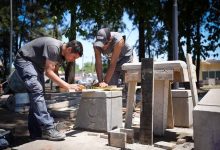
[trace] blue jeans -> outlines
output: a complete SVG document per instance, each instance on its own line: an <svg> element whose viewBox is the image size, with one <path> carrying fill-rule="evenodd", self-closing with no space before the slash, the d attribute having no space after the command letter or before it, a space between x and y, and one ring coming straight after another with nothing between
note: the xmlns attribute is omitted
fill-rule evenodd
<svg viewBox="0 0 220 150"><path fill-rule="evenodd" d="M29 95L30 102L30 106L28 118L28 127L30 134L31 137L34 138L41 137L42 133L42 128L44 129L48 129L53 128L54 119L51 117L47 110L47 109L44 97L44 72L37 69L32 62L22 57L18 54L17 54L14 65L19 75L24 82L25 85Z"/></svg>
<svg viewBox="0 0 220 150"><path fill-rule="evenodd" d="M120 84L124 84L124 79L125 73L122 69L122 65L125 63L131 63L133 60L133 55L129 56L125 56L117 62L117 64L114 72L111 79L108 84L111 85L115 85L119 86L119 80L120 78L122 83Z"/></svg>

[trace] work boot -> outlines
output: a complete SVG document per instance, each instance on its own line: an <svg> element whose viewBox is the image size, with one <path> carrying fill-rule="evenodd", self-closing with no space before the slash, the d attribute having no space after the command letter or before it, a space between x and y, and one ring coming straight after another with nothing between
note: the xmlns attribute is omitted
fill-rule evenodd
<svg viewBox="0 0 220 150"><path fill-rule="evenodd" d="M43 130L42 133L42 138L45 139L49 140L54 141L64 140L66 136L65 134L58 131L54 128L50 128L52 129Z"/></svg>

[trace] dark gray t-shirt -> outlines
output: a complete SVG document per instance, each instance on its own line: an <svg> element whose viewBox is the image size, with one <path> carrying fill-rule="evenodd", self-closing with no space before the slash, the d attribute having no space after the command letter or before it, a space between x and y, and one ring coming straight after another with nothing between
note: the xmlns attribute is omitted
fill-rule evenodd
<svg viewBox="0 0 220 150"><path fill-rule="evenodd" d="M122 37L121 33L115 32L111 32L111 36L113 37L112 41L109 46L107 50L103 51L100 52L107 57L109 58L107 59L111 59L112 54L115 46L123 37ZM119 56L118 62L121 61L122 58L123 60L124 56L132 56L133 52L132 48L125 42L125 45L122 47L121 52Z"/></svg>
<svg viewBox="0 0 220 150"><path fill-rule="evenodd" d="M47 59L56 63L57 64L61 64L64 60L60 54L61 47L63 43L60 41L56 39L49 37L40 37L42 38L38 38L26 44L18 51L21 56L22 56L33 63L36 67L40 69L44 69L46 60Z"/></svg>

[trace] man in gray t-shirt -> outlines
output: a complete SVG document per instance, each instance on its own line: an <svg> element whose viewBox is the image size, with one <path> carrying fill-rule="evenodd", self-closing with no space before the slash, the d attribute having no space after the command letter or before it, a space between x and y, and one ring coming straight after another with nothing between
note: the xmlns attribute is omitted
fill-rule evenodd
<svg viewBox="0 0 220 150"><path fill-rule="evenodd" d="M124 73L122 71L121 66L125 63L129 63L133 61L133 51L131 47L126 43L125 44L125 39L120 33L116 32L112 32L107 28L101 28L97 33L96 40L93 46L94 46L95 56L96 61L95 68L96 66L97 77L99 82L99 86L101 87L105 87L109 85L119 85L119 78L122 77L122 81L124 77ZM109 65L105 77L103 77L102 62L101 55L103 55L107 57L109 61Z"/></svg>
<svg viewBox="0 0 220 150"><path fill-rule="evenodd" d="M64 44L60 41L53 38L47 37L41 37L43 38L38 38L24 45L18 52L15 59L14 65L17 72L20 77L24 82L26 88L28 92L30 101L30 106L28 120L28 128L30 133L30 137L34 139L37 138L44 138L50 140L62 140L65 138L65 134L58 132L54 124L54 119L50 115L47 110L47 109L44 97L44 72L46 76L47 76L61 87L68 90L72 89L76 91L80 90L80 86L77 84L70 84L59 78L58 74L58 70L60 65L63 61L72 62L83 55L83 48L81 43L74 40Z"/></svg>

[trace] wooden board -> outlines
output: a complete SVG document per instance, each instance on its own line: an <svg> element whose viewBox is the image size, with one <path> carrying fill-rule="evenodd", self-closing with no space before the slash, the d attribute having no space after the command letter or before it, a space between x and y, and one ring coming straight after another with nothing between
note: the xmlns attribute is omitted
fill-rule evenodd
<svg viewBox="0 0 220 150"><path fill-rule="evenodd" d="M192 94L193 104L194 108L197 104L198 102L198 94L196 85L196 81L194 77L195 76L196 76L195 72L193 71L194 69L193 70L192 58L190 54L187 54L187 66L189 78L190 83L190 87Z"/></svg>

